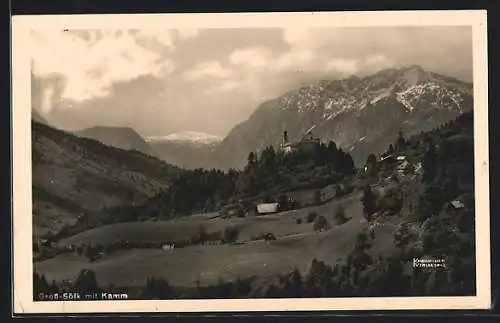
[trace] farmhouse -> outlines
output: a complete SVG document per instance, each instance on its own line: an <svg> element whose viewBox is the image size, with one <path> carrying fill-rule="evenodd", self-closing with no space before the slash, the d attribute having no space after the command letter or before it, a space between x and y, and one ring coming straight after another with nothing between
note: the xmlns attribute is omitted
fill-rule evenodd
<svg viewBox="0 0 500 323"><path fill-rule="evenodd" d="M403 160L405 161L401 163L397 166L397 172L401 175L407 174L408 172L412 170L413 167L412 166L407 160Z"/></svg>
<svg viewBox="0 0 500 323"><path fill-rule="evenodd" d="M268 214L277 213L278 211L278 203L259 203L261 204L257 204L257 210L258 214Z"/></svg>
<svg viewBox="0 0 500 323"><path fill-rule="evenodd" d="M450 206L454 209L461 209L465 207L465 206L462 201L458 200L454 200L450 202Z"/></svg>

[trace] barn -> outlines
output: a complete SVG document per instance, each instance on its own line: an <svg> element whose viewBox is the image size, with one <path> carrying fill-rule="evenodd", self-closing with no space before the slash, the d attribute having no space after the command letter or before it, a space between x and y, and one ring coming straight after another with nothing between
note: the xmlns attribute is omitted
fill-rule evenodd
<svg viewBox="0 0 500 323"><path fill-rule="evenodd" d="M268 214L277 213L278 211L278 203L259 203L261 204L257 204L257 210L258 214Z"/></svg>

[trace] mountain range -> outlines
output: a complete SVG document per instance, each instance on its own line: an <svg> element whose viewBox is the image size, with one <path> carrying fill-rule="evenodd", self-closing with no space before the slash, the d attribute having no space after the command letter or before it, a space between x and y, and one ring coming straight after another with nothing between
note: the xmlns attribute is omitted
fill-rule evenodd
<svg viewBox="0 0 500 323"><path fill-rule="evenodd" d="M326 80L291 91L275 99L262 103L248 119L234 127L216 149L217 164L222 168L234 167L239 168L243 166L250 151L258 152L269 145L277 146L281 143L283 131L287 131L291 141L299 140L310 128L315 136L324 141L331 140L344 149L350 152L356 164L360 165L365 161L368 154L384 151L401 130L406 136L433 129L437 126L454 118L458 115L473 108L473 98L472 85L449 77L426 71L422 67L415 65L399 69L386 69L362 78L355 76L340 80Z"/></svg>
<svg viewBox="0 0 500 323"><path fill-rule="evenodd" d="M147 137L146 141L149 145L156 156L171 164L188 169L215 167L213 159L217 145L224 139L221 137L205 133L190 131L182 131L184 132L174 133L167 136Z"/></svg>
<svg viewBox="0 0 500 323"><path fill-rule="evenodd" d="M131 150L136 150L159 158L171 164L188 169L199 168L240 168L245 165L249 152L259 152L267 146L271 145L277 148L282 141L283 132L287 131L290 141L298 141L309 129L318 138L325 141L333 140L339 147L350 153L358 166L364 163L368 154L383 152L400 131L407 136L430 130L466 111L470 111L473 106L473 91L472 84L428 71L417 65L397 69L386 69L365 77L352 76L348 78L337 80L325 80L290 91L274 99L262 103L247 120L235 126L225 138L193 131L185 131L164 136L155 136L143 138L131 128L99 126L76 132L78 136L95 139L109 146ZM38 113L34 115L40 122L43 118Z"/></svg>
<svg viewBox="0 0 500 323"><path fill-rule="evenodd" d="M75 133L76 135L97 140L109 146L129 150L136 150L146 154L152 154L150 147L142 137L133 129L129 127L96 126L79 131Z"/></svg>

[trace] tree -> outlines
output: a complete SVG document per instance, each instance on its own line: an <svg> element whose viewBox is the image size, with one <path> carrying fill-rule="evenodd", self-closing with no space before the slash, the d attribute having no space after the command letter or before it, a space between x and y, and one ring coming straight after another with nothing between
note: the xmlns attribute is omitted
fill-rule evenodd
<svg viewBox="0 0 500 323"><path fill-rule="evenodd" d="M257 158L255 153L254 152L250 152L247 158L247 166L250 167L254 166L256 163Z"/></svg>
<svg viewBox="0 0 500 323"><path fill-rule="evenodd" d="M171 299L173 295L172 291L174 290L172 288L166 280L152 277L147 277L145 289L142 294L142 298L155 299Z"/></svg>
<svg viewBox="0 0 500 323"><path fill-rule="evenodd" d="M426 151L424 155L422 164L423 172L423 178L422 178L424 182L428 183L432 182L435 178L437 174L438 166L438 158L435 147L433 143L429 143Z"/></svg>
<svg viewBox="0 0 500 323"><path fill-rule="evenodd" d="M34 297L39 297L37 296L41 293L48 293L49 291L49 286L44 275L39 275L36 271L33 275L33 289Z"/></svg>
<svg viewBox="0 0 500 323"><path fill-rule="evenodd" d="M83 294L95 293L100 291L96 278L94 271L87 269L82 269L79 274L74 287L75 291L80 293Z"/></svg>
<svg viewBox="0 0 500 323"><path fill-rule="evenodd" d="M400 132L399 130L398 135L398 136L395 143L395 148L396 150L400 150L404 149L406 145L406 141L401 130Z"/></svg>
<svg viewBox="0 0 500 323"><path fill-rule="evenodd" d="M316 205L320 205L322 201L321 200L321 191L319 190L315 190L314 195L314 204Z"/></svg>
<svg viewBox="0 0 500 323"><path fill-rule="evenodd" d="M377 168L377 161L376 156L372 153L368 155L366 163L367 169L368 167L367 172L370 176L374 176L376 174Z"/></svg>
<svg viewBox="0 0 500 323"><path fill-rule="evenodd" d="M344 207L342 205L338 205L335 212L334 217L337 225L341 225L347 222L348 221Z"/></svg>
<svg viewBox="0 0 500 323"><path fill-rule="evenodd" d="M224 242L228 243L232 243L236 241L238 237L239 233L239 231L237 227L228 227L224 230L223 237Z"/></svg>
<svg viewBox="0 0 500 323"><path fill-rule="evenodd" d="M279 211L285 211L289 209L289 205L287 196L285 194L281 194L278 199L278 203Z"/></svg>
<svg viewBox="0 0 500 323"><path fill-rule="evenodd" d="M376 156L372 153L370 153L367 158L366 164L368 165L372 165L376 163L377 159L376 161Z"/></svg>
<svg viewBox="0 0 500 323"><path fill-rule="evenodd" d="M368 184L364 189L364 193L362 197L363 210L365 218L369 221L371 221L372 217L372 216L376 211L376 197Z"/></svg>
<svg viewBox="0 0 500 323"><path fill-rule="evenodd" d="M308 213L307 217L307 221L308 223L312 223L316 218L317 217L317 213L313 211L312 211Z"/></svg>
<svg viewBox="0 0 500 323"><path fill-rule="evenodd" d="M315 221L313 227L313 228L315 231L319 231L328 230L330 226L328 222L324 216L318 216Z"/></svg>

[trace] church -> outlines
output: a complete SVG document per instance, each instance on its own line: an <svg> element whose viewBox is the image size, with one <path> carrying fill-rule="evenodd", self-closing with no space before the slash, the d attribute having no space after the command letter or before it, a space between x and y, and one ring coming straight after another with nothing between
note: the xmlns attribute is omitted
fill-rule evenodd
<svg viewBox="0 0 500 323"><path fill-rule="evenodd" d="M283 141L280 148L285 153L289 153L293 151L299 150L304 151L311 151L317 148L320 144L320 139L315 137L312 133L312 129L311 129L305 133L307 134L298 141L292 144L289 140L287 131L284 131L283 136Z"/></svg>

